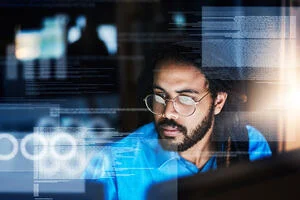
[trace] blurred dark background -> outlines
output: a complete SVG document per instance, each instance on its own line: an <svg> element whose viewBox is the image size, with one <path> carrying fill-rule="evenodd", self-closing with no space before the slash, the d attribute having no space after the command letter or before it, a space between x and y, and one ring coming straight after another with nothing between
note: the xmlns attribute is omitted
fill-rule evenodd
<svg viewBox="0 0 300 200"><path fill-rule="evenodd" d="M61 189L56 179L68 184L66 180L80 177L90 155L96 152L106 144L120 139L129 134L139 126L152 121L152 115L144 106L143 98L152 91L152 72L155 53L167 43L176 42L196 49L193 53L202 57L203 70L209 78L225 82L231 91L223 113L238 114L242 123L251 124L262 132L271 146L274 155L300 146L299 129L299 106L296 102L299 98L299 46L299 20L300 16L299 1L275 0L270 1L254 0L234 0L230 1L210 0L201 1L153 0L113 0L109 1L83 0L44 0L0 0L0 137L0 177L5 183L0 188L0 192L29 192L36 191L38 187ZM55 131L73 136L78 144L76 154L71 159L61 160L51 154L46 154L44 161L25 158L19 144L28 135L32 133L43 133L49 143L55 136ZM25 148L34 155L34 145L29 142ZM75 188L70 184L72 191L81 189ZM15 147L12 137L17 139ZM14 156L13 148L18 148ZM37 182L41 179L46 182ZM13 177L19 178L17 182Z"/></svg>
<svg viewBox="0 0 300 200"><path fill-rule="evenodd" d="M201 25L201 14L203 6L220 7L290 7L299 5L297 1L243 1L239 0L231 1L166 1L162 0L134 1L107 1L103 2L93 1L22 1L0 1L0 54L1 58L0 85L1 120L0 127L1 131L32 132L34 127L41 126L79 127L86 126L90 128L110 128L118 132L119 136L126 135L139 126L152 120L143 103L143 99L151 90L151 73L153 58L156 49L168 42L182 41L193 42L199 45L199 50L206 51L202 47L201 26L195 28L195 23ZM276 153L278 149L277 143L279 139L277 134L280 118L276 109L269 112L261 112L261 107L268 103L268 97L278 90L276 83L270 85L270 81L276 81L277 71L265 78L248 79L249 71L231 67L228 73L222 68L222 73L229 74L225 79L229 79L232 86L232 97L229 101L226 110L230 112L243 111L244 120L253 123L265 133L266 137L274 143L272 147ZM47 110L41 114L40 107ZM32 112L23 109L30 108Z"/></svg>

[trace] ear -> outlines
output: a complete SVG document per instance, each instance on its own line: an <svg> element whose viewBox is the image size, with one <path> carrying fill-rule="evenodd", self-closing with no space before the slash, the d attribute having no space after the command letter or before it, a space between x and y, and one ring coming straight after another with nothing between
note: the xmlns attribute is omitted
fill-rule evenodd
<svg viewBox="0 0 300 200"><path fill-rule="evenodd" d="M227 97L228 94L225 92L219 92L218 91L217 96L214 101L214 115L218 115L221 111L226 101Z"/></svg>

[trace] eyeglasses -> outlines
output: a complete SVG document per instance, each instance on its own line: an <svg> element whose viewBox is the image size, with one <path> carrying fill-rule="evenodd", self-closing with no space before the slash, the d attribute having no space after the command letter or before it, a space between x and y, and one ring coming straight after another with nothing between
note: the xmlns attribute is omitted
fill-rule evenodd
<svg viewBox="0 0 300 200"><path fill-rule="evenodd" d="M144 101L148 110L154 114L159 115L163 115L163 112L164 114L167 103L167 101L171 101L173 104L173 106L177 113L181 115L186 117L190 116L194 113L196 109L196 105L205 97L210 93L208 91L204 96L199 99L201 100L195 101L192 97L181 95L179 95L171 99L167 99L161 96L156 94L152 94L148 95L144 98Z"/></svg>

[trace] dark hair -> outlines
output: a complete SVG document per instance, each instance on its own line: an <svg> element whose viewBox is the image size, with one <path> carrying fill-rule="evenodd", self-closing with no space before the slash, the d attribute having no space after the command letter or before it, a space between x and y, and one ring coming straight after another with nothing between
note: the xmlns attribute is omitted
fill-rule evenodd
<svg viewBox="0 0 300 200"><path fill-rule="evenodd" d="M212 71L208 69L203 67L202 66L202 60L201 49L196 49L198 48L187 46L181 45L174 43L176 44L168 44L162 47L157 51L153 64L154 70L165 64L169 63L184 64L195 66L197 68L203 73L208 81L209 85L209 89L211 93L213 98L215 98L218 92L228 92L229 88L225 81L211 77L210 73L208 73Z"/></svg>

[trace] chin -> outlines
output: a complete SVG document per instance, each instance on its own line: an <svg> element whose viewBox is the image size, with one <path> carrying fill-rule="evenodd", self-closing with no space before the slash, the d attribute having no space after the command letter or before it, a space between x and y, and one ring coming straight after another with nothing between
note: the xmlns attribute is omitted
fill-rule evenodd
<svg viewBox="0 0 300 200"><path fill-rule="evenodd" d="M178 135L178 137L173 137L167 138L166 136L159 134L159 142L164 150L178 152L182 152L187 150L196 144L197 141L192 140L186 137Z"/></svg>
<svg viewBox="0 0 300 200"><path fill-rule="evenodd" d="M169 151L173 151L178 152L178 144L172 142L166 141L166 138L165 140L161 140L159 141L163 149Z"/></svg>
<svg viewBox="0 0 300 200"><path fill-rule="evenodd" d="M163 149L168 151L181 152L186 150L186 148L182 141L180 142L181 141L176 141L176 138L160 138L159 141Z"/></svg>
<svg viewBox="0 0 300 200"><path fill-rule="evenodd" d="M177 141L176 143L176 138L170 138L163 135L160 135L159 138L159 142L163 149L169 151L178 151L178 147L179 143Z"/></svg>

